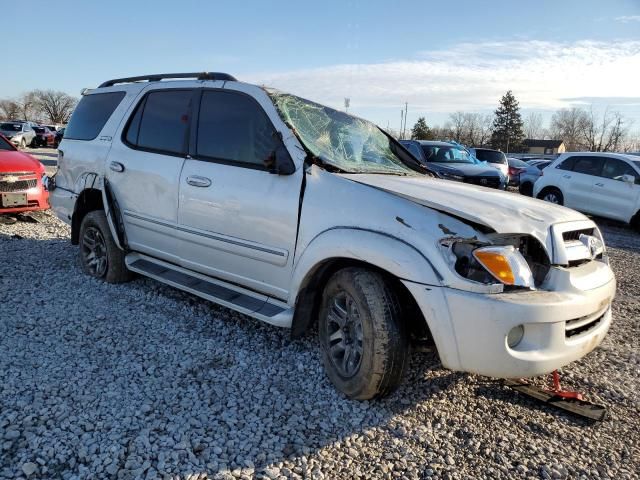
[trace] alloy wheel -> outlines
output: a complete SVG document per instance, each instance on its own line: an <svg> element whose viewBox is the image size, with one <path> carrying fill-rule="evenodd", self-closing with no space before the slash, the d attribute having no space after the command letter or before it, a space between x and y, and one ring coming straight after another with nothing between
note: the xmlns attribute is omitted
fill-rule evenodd
<svg viewBox="0 0 640 480"><path fill-rule="evenodd" d="M327 324L328 334L327 339L329 356L331 361L343 378L351 378L357 373L361 363L363 354L363 336L362 323L357 305L351 296L344 291L338 291L331 300L327 318Z"/></svg>
<svg viewBox="0 0 640 480"><path fill-rule="evenodd" d="M94 227L87 227L84 233L82 241L82 253L86 264L91 274L96 277L100 278L104 276L107 270L107 251L105 239L100 230Z"/></svg>

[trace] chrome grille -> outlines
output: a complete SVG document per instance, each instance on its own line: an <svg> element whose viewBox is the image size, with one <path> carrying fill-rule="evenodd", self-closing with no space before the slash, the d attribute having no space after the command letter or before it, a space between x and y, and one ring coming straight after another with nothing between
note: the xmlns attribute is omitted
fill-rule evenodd
<svg viewBox="0 0 640 480"><path fill-rule="evenodd" d="M17 192L27 190L36 187L37 183L37 179L22 180L12 181L13 182L5 181L0 179L0 192L3 193Z"/></svg>

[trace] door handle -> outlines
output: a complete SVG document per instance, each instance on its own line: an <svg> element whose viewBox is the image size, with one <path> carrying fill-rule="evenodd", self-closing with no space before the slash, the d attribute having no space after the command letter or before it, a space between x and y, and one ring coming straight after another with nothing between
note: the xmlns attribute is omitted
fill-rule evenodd
<svg viewBox="0 0 640 480"><path fill-rule="evenodd" d="M564 176L563 174L563 178L570 179L571 177L571 175L569 175L565 174Z"/></svg>
<svg viewBox="0 0 640 480"><path fill-rule="evenodd" d="M210 179L205 177L197 176L188 176L186 180L187 183L192 186L197 187L209 187L212 183Z"/></svg>
<svg viewBox="0 0 640 480"><path fill-rule="evenodd" d="M113 161L111 161L109 166L112 171L119 172L123 172L125 169L124 165L119 162Z"/></svg>
<svg viewBox="0 0 640 480"><path fill-rule="evenodd" d="M595 183L595 186L602 187L604 187L604 184L602 183Z"/></svg>

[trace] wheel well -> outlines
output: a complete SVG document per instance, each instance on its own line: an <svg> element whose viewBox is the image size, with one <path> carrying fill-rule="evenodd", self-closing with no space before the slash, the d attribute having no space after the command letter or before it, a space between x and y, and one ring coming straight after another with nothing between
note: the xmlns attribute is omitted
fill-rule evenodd
<svg viewBox="0 0 640 480"><path fill-rule="evenodd" d="M403 311L402 316L406 324L411 340L424 343L425 338L430 345L434 345L433 340L426 321L421 311L411 293L396 276L380 268L363 261L347 258L333 258L325 261L315 267L306 277L299 291L296 301L296 306L291 333L292 338L300 338L317 323L323 289L331 276L339 270L349 267L361 267L380 273L385 279L398 296Z"/></svg>
<svg viewBox="0 0 640 480"><path fill-rule="evenodd" d="M635 229L640 231L640 210L638 210L632 217L630 221L630 226Z"/></svg>
<svg viewBox="0 0 640 480"><path fill-rule="evenodd" d="M72 217L71 234L71 243L75 245L79 243L79 234L80 226L84 217L91 211L104 209L101 190L89 188L82 191L75 203L75 209Z"/></svg>
<svg viewBox="0 0 640 480"><path fill-rule="evenodd" d="M541 199L543 195L547 192L551 190L556 190L562 193L557 187L553 186L545 186L538 194L538 199Z"/></svg>

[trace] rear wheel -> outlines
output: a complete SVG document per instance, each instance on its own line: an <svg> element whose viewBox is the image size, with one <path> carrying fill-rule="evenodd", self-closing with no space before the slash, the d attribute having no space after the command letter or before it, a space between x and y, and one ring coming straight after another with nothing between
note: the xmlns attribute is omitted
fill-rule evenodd
<svg viewBox="0 0 640 480"><path fill-rule="evenodd" d="M402 322L400 304L394 291L380 274L363 268L346 268L335 273L328 282L324 290L319 319L319 334L325 369L332 383L349 398L363 400L383 396L393 391L401 382L409 360L409 344L407 332Z"/></svg>
<svg viewBox="0 0 640 480"><path fill-rule="evenodd" d="M519 186L519 190L520 194L531 197L533 194L533 185L529 182L525 182Z"/></svg>
<svg viewBox="0 0 640 480"><path fill-rule="evenodd" d="M544 189L539 193L538 198L548 202L553 203L559 205L563 205L564 200L561 191L554 187L549 187Z"/></svg>
<svg viewBox="0 0 640 480"><path fill-rule="evenodd" d="M113 239L105 214L101 209L90 212L83 218L79 232L80 262L84 272L91 276L105 281L109 283L120 283L130 280L132 274L126 267L124 259L125 255L123 251L118 248Z"/></svg>

